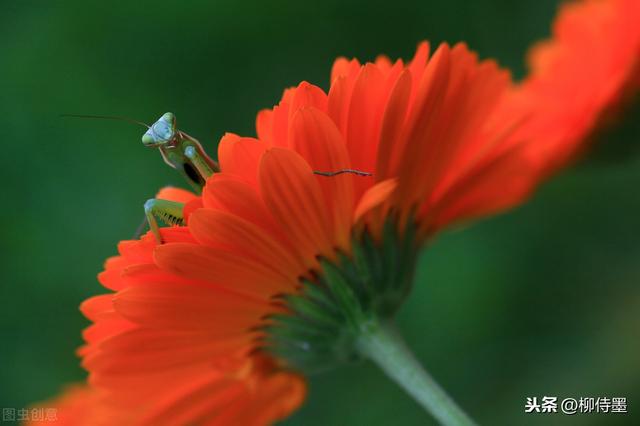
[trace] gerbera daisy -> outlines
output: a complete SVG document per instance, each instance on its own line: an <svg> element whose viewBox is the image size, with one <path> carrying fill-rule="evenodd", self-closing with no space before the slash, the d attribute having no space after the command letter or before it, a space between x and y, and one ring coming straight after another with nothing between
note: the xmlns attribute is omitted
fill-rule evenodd
<svg viewBox="0 0 640 426"><path fill-rule="evenodd" d="M530 96L549 73L542 64L519 90L512 87L509 76L492 61L480 61L463 45L441 45L431 57L427 43L422 43L409 65L382 57L364 66L355 60L338 59L334 65L328 94L307 82L285 92L279 105L257 115L257 139L226 134L217 149L221 172L207 178L201 197L175 188L162 191L157 197L182 204L185 225L160 229L161 243L152 234L119 244L119 256L108 260L99 280L111 293L86 300L81 309L94 324L85 331L86 346L79 351L90 374L87 394L91 423L148 424L268 424L286 416L300 405L305 395L304 375L353 359L371 358L443 424L470 424L469 420L408 353L393 328L391 320L410 290L417 253L422 244L443 227L500 211L521 202L548 172L564 163L612 97L588 103L591 115L579 127L562 107L541 118L550 99L544 87L534 96ZM316 173L348 169L370 172L370 177L342 174L327 178ZM637 49L619 53L637 58Z"/></svg>
<svg viewBox="0 0 640 426"><path fill-rule="evenodd" d="M398 352L399 343L389 323L409 290L419 245L443 226L500 210L520 201L535 184L518 154L522 146L508 137L520 119L498 120L492 115L510 86L509 76L492 61L481 62L463 45L441 45L429 59L429 46L423 42L409 65L382 57L367 65L341 59L335 62L329 94L306 82L286 91L275 109L262 111L257 117L257 139L228 134L220 141L218 156L222 172L208 178L201 197L174 188L160 192L159 198L185 203L185 226L161 229L162 245L150 233L140 240L120 243L120 255L108 261L99 281L114 293L95 297L82 304L83 313L96 324L85 331L86 346L80 351L101 405L109 408L109 418L129 423L178 424L266 424L283 417L303 402L304 382L298 373L312 373L348 359L373 358L444 423L470 422L408 354ZM329 177L313 174L346 169L373 172L371 178L346 174Z"/></svg>
<svg viewBox="0 0 640 426"><path fill-rule="evenodd" d="M565 2L562 6L553 26L553 38L538 43L528 52L529 74L505 102L505 108L527 111L530 117L515 134L520 137L535 140L526 151L528 158L539 167L544 175L552 173L580 154L586 145L585 140L599 127L617 115L622 106L634 98L640 85L640 2L636 0L585 0Z"/></svg>

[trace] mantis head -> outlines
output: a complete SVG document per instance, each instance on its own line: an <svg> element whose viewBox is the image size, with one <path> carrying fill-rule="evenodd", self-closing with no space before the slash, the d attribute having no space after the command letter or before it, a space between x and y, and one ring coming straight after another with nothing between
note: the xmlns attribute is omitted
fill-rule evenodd
<svg viewBox="0 0 640 426"><path fill-rule="evenodd" d="M154 124L150 126L146 133L142 137L142 142L145 146L158 147L170 143L174 138L176 134L176 121L175 116L172 112L167 112L160 117Z"/></svg>

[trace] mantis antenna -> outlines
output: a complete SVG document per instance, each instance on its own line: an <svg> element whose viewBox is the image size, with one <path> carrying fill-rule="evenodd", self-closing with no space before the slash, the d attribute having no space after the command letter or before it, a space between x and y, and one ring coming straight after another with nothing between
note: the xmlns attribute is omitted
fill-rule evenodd
<svg viewBox="0 0 640 426"><path fill-rule="evenodd" d="M75 114L61 114L60 117L80 118L87 119L100 119L111 120L124 121L140 125L149 128L149 125L145 123L128 117L120 116L91 115Z"/></svg>

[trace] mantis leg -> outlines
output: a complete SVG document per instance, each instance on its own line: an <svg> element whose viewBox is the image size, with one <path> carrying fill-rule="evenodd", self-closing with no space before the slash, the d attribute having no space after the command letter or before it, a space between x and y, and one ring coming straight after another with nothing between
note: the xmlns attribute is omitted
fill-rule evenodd
<svg viewBox="0 0 640 426"><path fill-rule="evenodd" d="M162 241L159 229L158 220L159 219L164 223L168 225L184 225L183 210L184 204L182 203L160 199L149 199L144 205L145 216L151 230L155 237L158 244L162 244Z"/></svg>
<svg viewBox="0 0 640 426"><path fill-rule="evenodd" d="M209 177L215 172L208 162L202 156L195 147L190 145L184 149L184 155L188 158L190 162L195 168L205 181Z"/></svg>
<svg viewBox="0 0 640 426"><path fill-rule="evenodd" d="M322 176L330 177L338 175L345 173L356 174L354 175L365 176L372 176L372 173L366 172L361 171L353 169L341 169L341 170L330 172L313 171L314 174Z"/></svg>
<svg viewBox="0 0 640 426"><path fill-rule="evenodd" d="M200 175L205 180L214 173L220 170L214 170L211 165L198 151L195 146L189 145L184 150L184 154ZM327 172L317 171L313 171L314 174L330 177L346 173L354 174L360 176L372 176L372 173L361 171L354 169L342 169L335 171Z"/></svg>

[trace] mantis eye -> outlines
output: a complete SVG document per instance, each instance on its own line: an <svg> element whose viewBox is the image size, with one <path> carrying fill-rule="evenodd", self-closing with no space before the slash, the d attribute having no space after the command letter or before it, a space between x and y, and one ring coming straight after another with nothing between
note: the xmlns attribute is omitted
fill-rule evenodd
<svg viewBox="0 0 640 426"><path fill-rule="evenodd" d="M161 116L147 131L142 137L142 141L145 146L157 146L171 141L175 135L176 121L173 113L168 112Z"/></svg>

